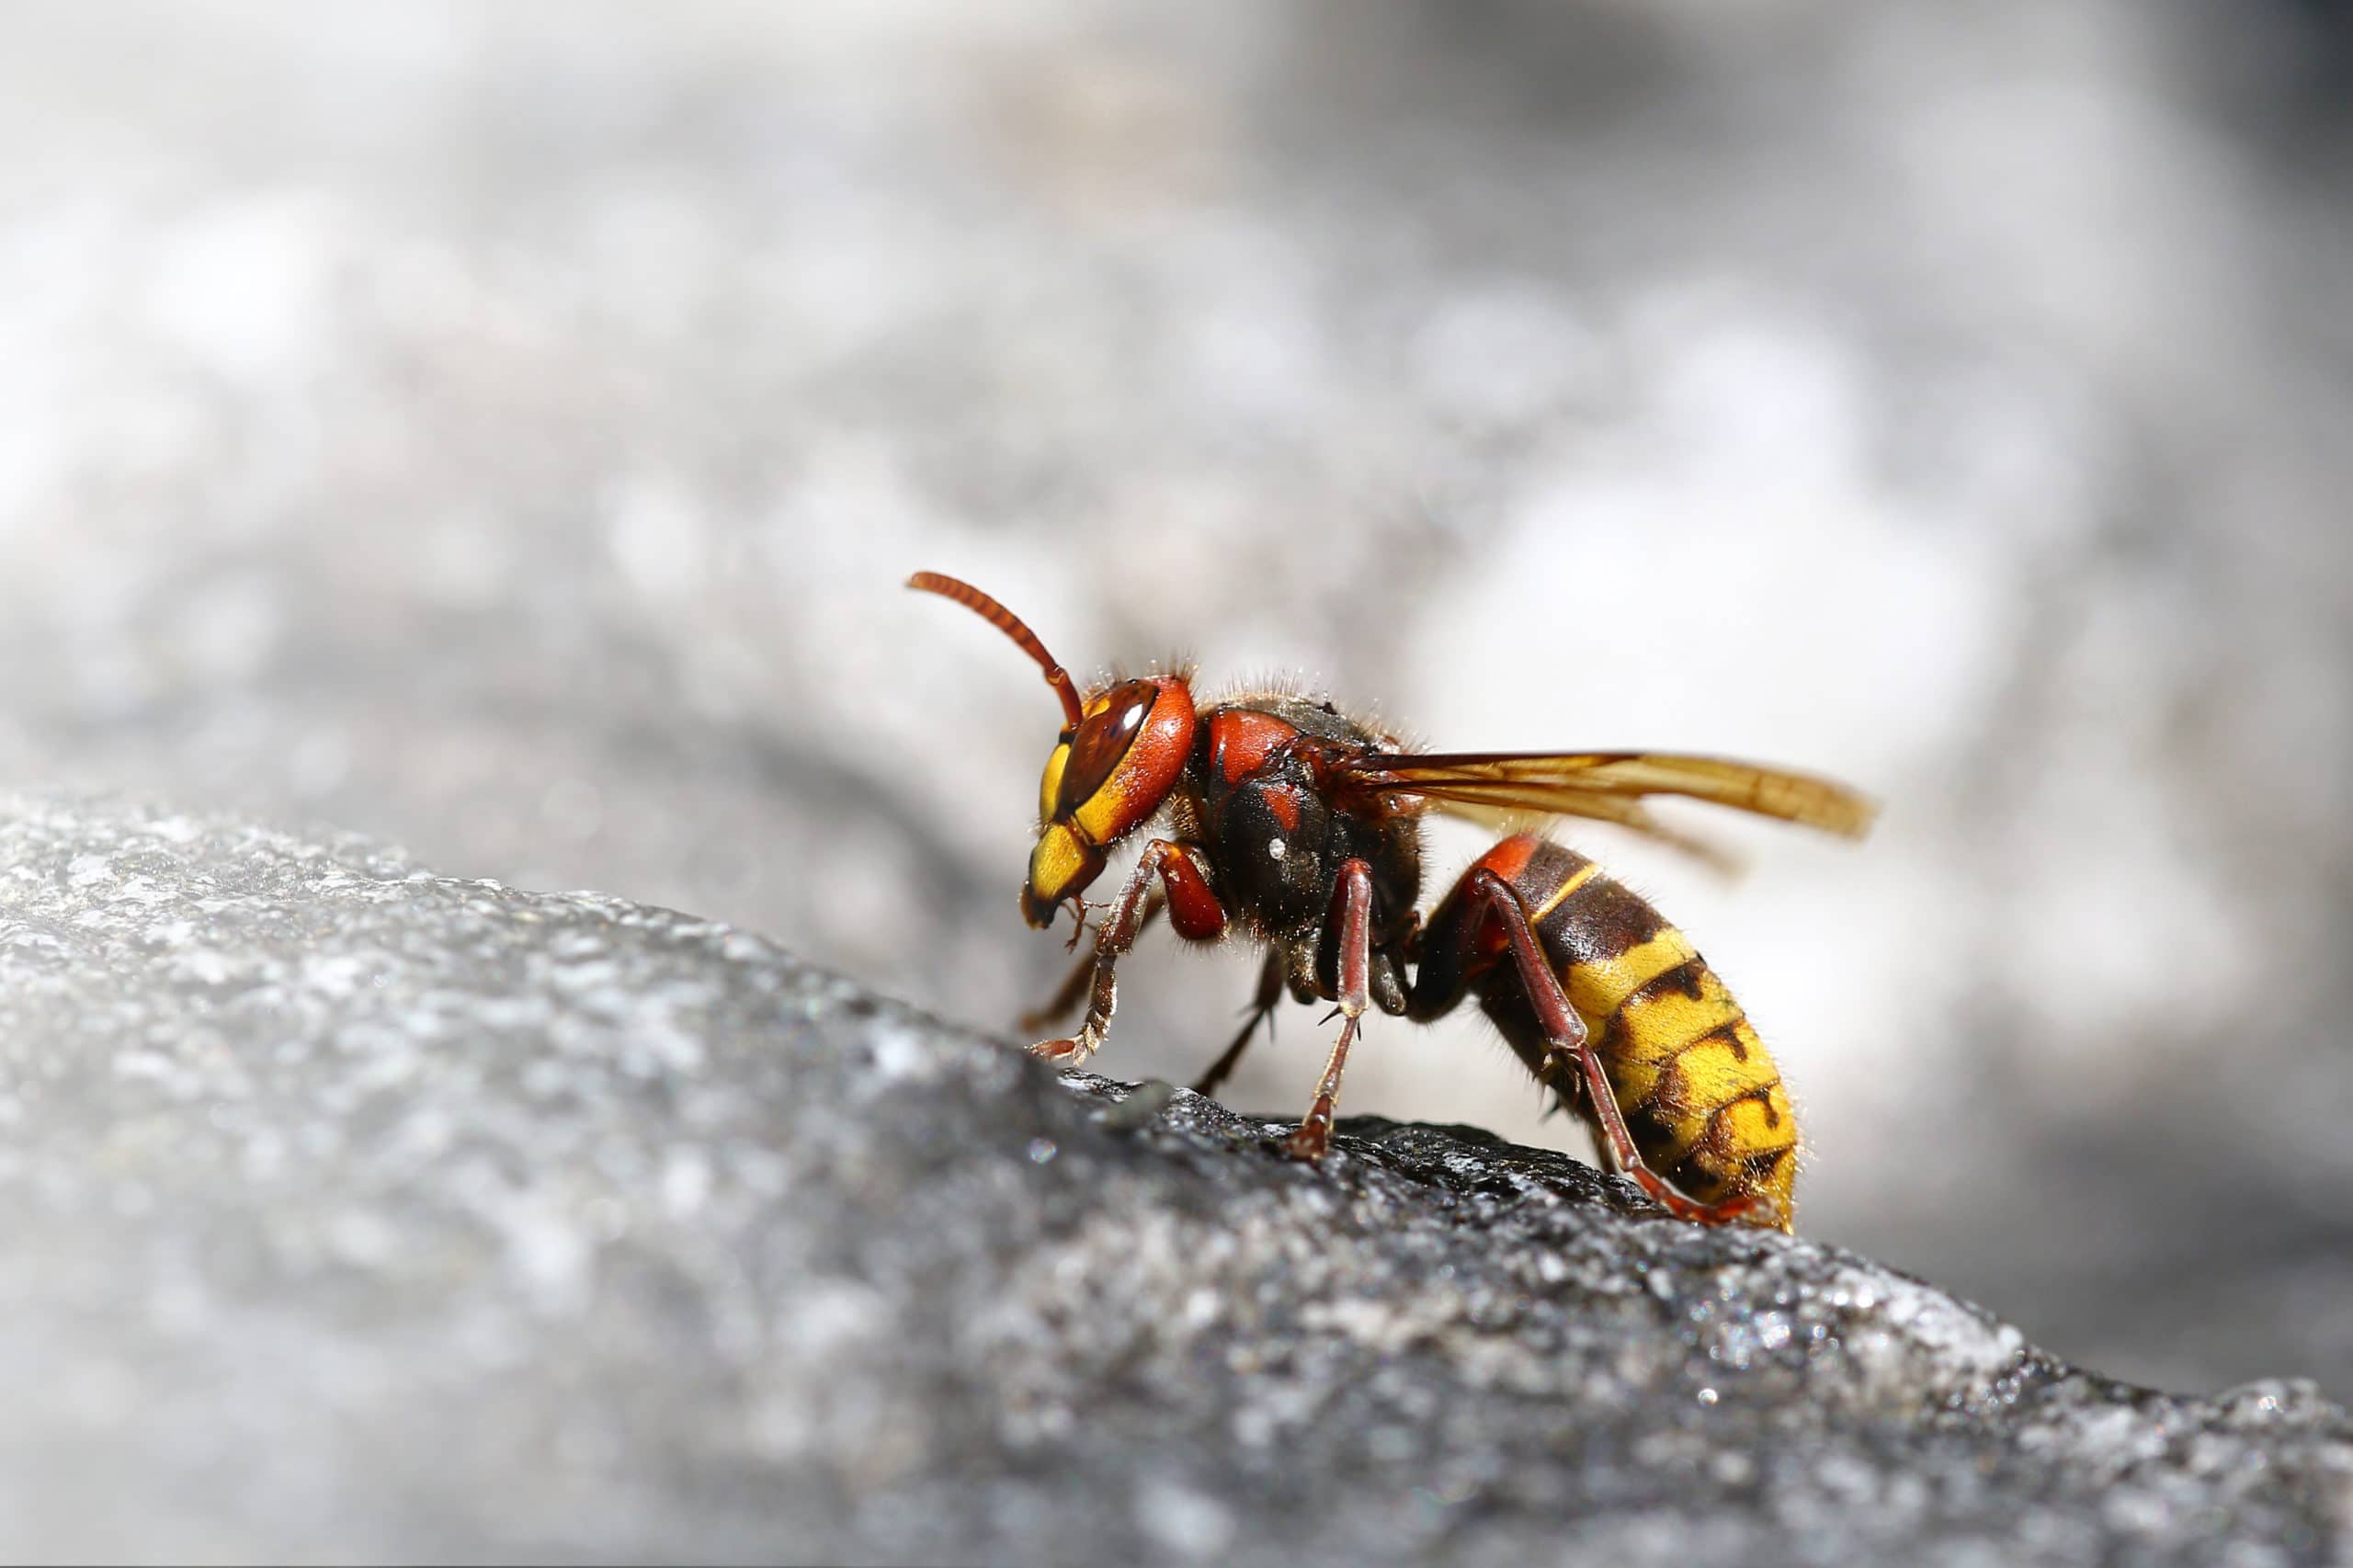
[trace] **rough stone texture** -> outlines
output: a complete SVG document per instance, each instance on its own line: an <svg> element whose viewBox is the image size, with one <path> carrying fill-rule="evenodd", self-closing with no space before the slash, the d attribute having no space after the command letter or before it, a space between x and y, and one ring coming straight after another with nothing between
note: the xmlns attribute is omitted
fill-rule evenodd
<svg viewBox="0 0 2353 1568"><path fill-rule="evenodd" d="M438 877L370 845L85 801L0 796L0 1213L12 1265L0 1278L0 1554L416 1558L462 1555L996 1562L1836 1562L2327 1561L2353 1525L2353 1424L2306 1384L2266 1383L2212 1400L2175 1399L2063 1368L1982 1311L1836 1248L1671 1223L1583 1164L1459 1129L1353 1121L1320 1171L1275 1157L1279 1127L1165 1088L1052 1075L1017 1053L870 995L736 928L618 901Z"/></svg>

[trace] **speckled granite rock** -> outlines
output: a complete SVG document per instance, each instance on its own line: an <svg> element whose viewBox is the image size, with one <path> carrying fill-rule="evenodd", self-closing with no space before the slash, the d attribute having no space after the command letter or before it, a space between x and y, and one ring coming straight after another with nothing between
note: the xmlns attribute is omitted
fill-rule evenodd
<svg viewBox="0 0 2353 1568"><path fill-rule="evenodd" d="M2305 1386L2281 1383L2191 1402L2059 1367L1985 1313L1861 1259L1799 1241L1678 1226L1579 1164L1450 1129L1358 1122L1320 1172L1273 1157L1274 1125L1089 1076L1061 1083L1017 1054L868 995L738 930L597 896L534 894L431 875L381 849L103 803L0 797L0 1554L21 1555L708 1558L970 1562L2327 1562L2353 1524L2353 1424Z"/></svg>

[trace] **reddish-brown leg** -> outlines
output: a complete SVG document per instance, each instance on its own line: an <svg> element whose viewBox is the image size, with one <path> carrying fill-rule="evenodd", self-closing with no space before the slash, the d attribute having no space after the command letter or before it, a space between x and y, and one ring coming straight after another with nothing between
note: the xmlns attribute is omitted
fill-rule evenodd
<svg viewBox="0 0 2353 1568"><path fill-rule="evenodd" d="M1568 1001L1558 977L1529 926L1522 902L1507 882L1485 867L1474 867L1461 881L1449 903L1460 897L1461 919L1450 922L1441 943L1453 950L1443 955L1432 972L1462 973L1471 966L1470 950L1485 915L1495 917L1506 936L1517 972L1557 1063L1581 1075L1586 1096L1609 1152L1620 1170L1676 1217L1707 1224L1774 1218L1772 1200L1758 1196L1703 1204L1678 1191L1642 1159L1582 1019Z"/></svg>
<svg viewBox="0 0 2353 1568"><path fill-rule="evenodd" d="M1100 927L1092 961L1091 987L1086 1015L1076 1036L1041 1041L1029 1047L1031 1052L1063 1068L1080 1067L1100 1047L1116 1007L1115 961L1131 947L1144 924L1147 901L1155 876L1166 891L1171 921L1180 935L1192 939L1211 939L1222 931L1225 914L1185 846L1154 838L1147 846L1119 897L1111 903Z"/></svg>
<svg viewBox="0 0 2353 1568"><path fill-rule="evenodd" d="M1279 952L1270 952L1266 960L1245 1022L1233 1041L1193 1086L1193 1092L1207 1097L1213 1095L1233 1070L1262 1023L1269 1022L1283 994L1284 971Z"/></svg>
<svg viewBox="0 0 2353 1568"><path fill-rule="evenodd" d="M1344 1021L1307 1116L1287 1142L1285 1150L1292 1158L1318 1161L1328 1151L1337 1096L1348 1051L1358 1032L1360 1018L1369 1006L1370 989L1372 872L1367 861L1350 858L1338 869L1332 915L1336 934L1336 1002Z"/></svg>
<svg viewBox="0 0 2353 1568"><path fill-rule="evenodd" d="M1025 1034L1036 1035L1074 1012L1086 996L1097 960L1092 949L1074 967L1047 1002L1020 1017L1016 1025ZM1149 895L1137 929L1139 937L1165 909L1166 901L1155 888Z"/></svg>

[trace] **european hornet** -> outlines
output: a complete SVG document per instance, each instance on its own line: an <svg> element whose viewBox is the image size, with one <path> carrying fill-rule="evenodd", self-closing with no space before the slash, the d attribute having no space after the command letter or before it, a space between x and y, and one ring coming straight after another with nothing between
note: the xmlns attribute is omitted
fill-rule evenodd
<svg viewBox="0 0 2353 1568"><path fill-rule="evenodd" d="M1087 998L1079 1032L1029 1048L1065 1068L1084 1064L1102 1043L1115 1010L1117 961L1162 911L1181 938L1212 943L1236 932L1269 949L1245 1024L1195 1087L1209 1096L1224 1081L1287 989L1296 1000L1334 1002L1342 1023L1309 1111L1285 1146L1292 1156L1314 1162L1327 1152L1343 1071L1367 1009L1428 1021L1472 995L1534 1075L1593 1128L1616 1165L1676 1217L1791 1228L1798 1139L1791 1105L1772 1057L1721 981L1675 926L1586 857L1534 832L1511 832L1476 859L1427 916L1421 915L1421 817L1431 809L1496 824L1556 815L1600 819L1690 849L1697 846L1649 814L1643 797L1677 794L1855 837L1867 830L1874 808L1854 790L1824 779L1719 758L1652 753L1422 753L1324 703L1281 692L1245 692L1199 709L1187 671L1123 680L1084 693L1026 624L989 596L952 577L918 572L907 585L962 603L1006 634L1043 669L1066 721L1041 778L1039 834L1020 902L1027 921L1041 930L1069 903L1084 935L1088 908L1104 908L1092 954L1032 1024L1042 1027ZM1083 899L1113 847L1157 819L1166 824L1108 906Z"/></svg>

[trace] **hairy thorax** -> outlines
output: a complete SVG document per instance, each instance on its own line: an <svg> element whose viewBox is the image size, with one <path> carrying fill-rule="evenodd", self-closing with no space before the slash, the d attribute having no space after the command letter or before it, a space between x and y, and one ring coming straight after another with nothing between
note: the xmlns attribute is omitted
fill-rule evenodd
<svg viewBox="0 0 2353 1568"><path fill-rule="evenodd" d="M1398 740L1347 716L1332 704L1286 693L1245 693L1204 712L1186 774L1186 806L1201 838L1216 846L1213 867L1221 895L1233 913L1282 949L1294 992L1329 996L1333 983L1325 929L1338 871L1350 859L1363 860L1372 870L1376 942L1373 985L1376 1005L1390 1012L1403 1010L1402 946L1421 886L1419 810L1332 787L1325 763L1335 756L1401 750Z"/></svg>

